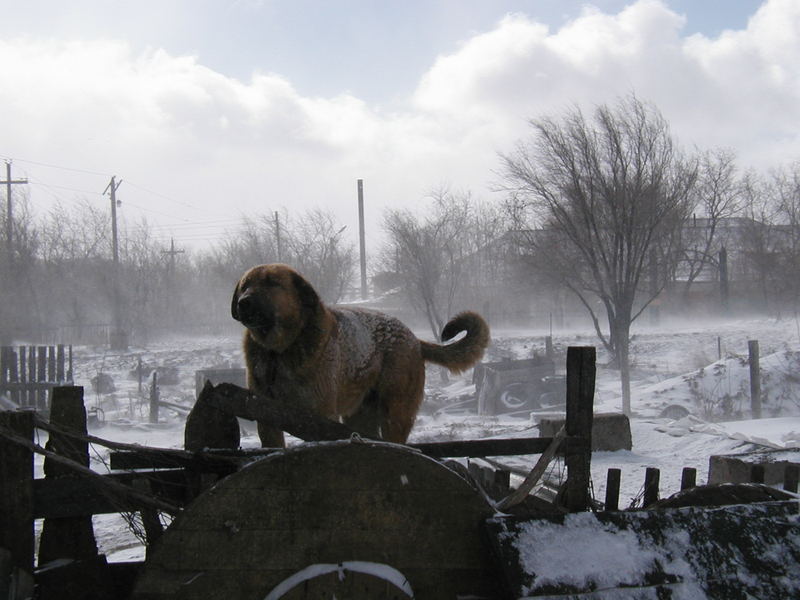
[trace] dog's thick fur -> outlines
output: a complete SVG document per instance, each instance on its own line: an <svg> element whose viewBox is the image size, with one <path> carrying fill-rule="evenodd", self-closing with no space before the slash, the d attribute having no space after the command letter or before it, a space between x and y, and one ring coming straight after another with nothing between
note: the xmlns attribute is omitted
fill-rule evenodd
<svg viewBox="0 0 800 600"><path fill-rule="evenodd" d="M344 422L365 435L399 443L406 442L423 398L426 360L456 372L466 370L479 360L489 342L489 328L483 318L472 312L461 313L446 324L441 337L445 342L465 330L467 335L454 343L443 345L422 341L397 319L371 310L326 306L309 283L292 268L281 264L256 266L247 271L236 285L231 304L232 317L246 326L244 345L249 389L267 397L283 397L307 404L323 416ZM259 424L259 433L264 446L283 446L283 433Z"/></svg>

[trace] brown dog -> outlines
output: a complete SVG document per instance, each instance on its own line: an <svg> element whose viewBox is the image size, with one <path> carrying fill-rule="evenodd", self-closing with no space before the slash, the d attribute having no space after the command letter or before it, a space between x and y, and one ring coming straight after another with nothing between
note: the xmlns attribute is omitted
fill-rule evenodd
<svg viewBox="0 0 800 600"><path fill-rule="evenodd" d="M270 263L249 269L240 279L233 294L231 310L233 318L245 325L244 345L249 389L268 397L290 398L306 404L325 417L342 421L365 435L399 443L406 442L423 398L426 360L456 372L466 370L479 360L489 342L489 328L483 318L472 312L460 313L443 328L442 339L446 341L465 330L467 335L454 343L442 345L419 340L408 328L395 318L371 310L327 307L307 281L289 266ZM283 446L283 433L259 424L259 433L264 446Z"/></svg>

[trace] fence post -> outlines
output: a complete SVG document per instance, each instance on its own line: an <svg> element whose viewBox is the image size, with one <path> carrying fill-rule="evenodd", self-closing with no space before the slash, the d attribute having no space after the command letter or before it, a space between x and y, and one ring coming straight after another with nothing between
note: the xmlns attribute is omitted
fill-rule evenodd
<svg viewBox="0 0 800 600"><path fill-rule="evenodd" d="M607 480L605 496L605 511L615 511L619 509L619 497L621 477L621 469L617 468L609 468L607 472Z"/></svg>
<svg viewBox="0 0 800 600"><path fill-rule="evenodd" d="M157 382L157 372L153 371L152 384L150 391L150 400L149 423L158 423L159 415L159 392Z"/></svg>
<svg viewBox="0 0 800 600"><path fill-rule="evenodd" d="M36 382L47 382L47 346L37 346L37 365ZM47 411L47 392L44 388L37 392L37 408L42 411Z"/></svg>
<svg viewBox="0 0 800 600"><path fill-rule="evenodd" d="M137 360L137 371L138 389L138 393L140 397L142 396L143 376L143 372L142 359L140 354Z"/></svg>
<svg viewBox="0 0 800 600"><path fill-rule="evenodd" d="M751 412L754 419L761 419L761 388L760 373L759 342L756 340L749 340L748 344L750 379L751 405Z"/></svg>
<svg viewBox="0 0 800 600"><path fill-rule="evenodd" d="M66 381L66 361L65 348L64 344L59 344L57 347L57 356L56 379L60 384Z"/></svg>
<svg viewBox="0 0 800 600"><path fill-rule="evenodd" d="M765 481L765 468L764 464L753 464L751 467L751 474L750 479L752 483L756 483L763 484Z"/></svg>
<svg viewBox="0 0 800 600"><path fill-rule="evenodd" d="M66 517L46 518L43 523L38 555L39 565L61 558L84 559L97 556L97 547L93 529L91 515L90 516ZM87 423L83 397L83 387L75 386L59 386L52 389L50 420L51 424L83 436L87 435ZM46 448L60 455L69 458L87 468L90 464L88 442L51 431ZM73 471L46 458L43 465L46 478L74 477Z"/></svg>
<svg viewBox="0 0 800 600"><path fill-rule="evenodd" d="M28 373L27 380L30 382L36 382L36 346L31 346L27 348L28 362ZM34 389L29 389L27 397L27 406L33 408L37 408L37 401L39 394L38 390Z"/></svg>
<svg viewBox="0 0 800 600"><path fill-rule="evenodd" d="M784 477L783 489L796 494L798 490L798 479L800 479L800 468L794 464L787 464L785 468Z"/></svg>
<svg viewBox="0 0 800 600"><path fill-rule="evenodd" d="M566 507L571 512L586 511L589 505L589 493L591 454L591 438L596 367L596 351L594 347L569 347L567 353L566 378L567 382L566 401L566 422L565 427L567 439L565 462L567 469L566 498Z"/></svg>
<svg viewBox="0 0 800 600"><path fill-rule="evenodd" d="M659 497L660 469L649 467L646 470L643 502L643 506L646 507L658 501Z"/></svg>
<svg viewBox="0 0 800 600"><path fill-rule="evenodd" d="M33 497L33 451L0 436L0 546L10 551L15 566L29 573L33 574L34 540ZM7 431L32 442L34 438L34 412L30 410L23 411L0 411L0 427Z"/></svg>
<svg viewBox="0 0 800 600"><path fill-rule="evenodd" d="M680 487L681 491L693 488L696 486L696 480L697 470L694 468L687 467L683 468Z"/></svg>

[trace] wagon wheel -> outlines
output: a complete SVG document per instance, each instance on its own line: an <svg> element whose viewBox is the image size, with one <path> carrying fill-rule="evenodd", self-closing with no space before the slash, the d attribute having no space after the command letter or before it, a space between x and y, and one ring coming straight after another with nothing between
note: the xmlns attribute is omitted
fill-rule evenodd
<svg viewBox="0 0 800 600"><path fill-rule="evenodd" d="M494 597L498 586L482 538L482 522L494 513L491 507L464 479L436 461L402 446L378 443L336 442L305 445L269 456L228 477L197 498L170 526L150 551L131 598L138 600L170 598L215 599L220 598L255 599L326 598L436 598L463 595Z"/></svg>
<svg viewBox="0 0 800 600"><path fill-rule="evenodd" d="M508 384L498 393L498 404L506 411L512 411L526 409L534 410L541 407L538 400L535 396L531 384L518 382Z"/></svg>

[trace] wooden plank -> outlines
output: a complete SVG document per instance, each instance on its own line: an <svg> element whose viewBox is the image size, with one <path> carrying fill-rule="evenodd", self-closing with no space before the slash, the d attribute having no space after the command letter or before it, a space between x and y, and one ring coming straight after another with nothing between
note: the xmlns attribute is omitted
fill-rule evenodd
<svg viewBox="0 0 800 600"><path fill-rule="evenodd" d="M546 451L552 441L552 437L544 438L515 438L437 442L408 444L409 446L429 456L438 458L453 457L465 457L469 458L491 456L510 456L536 454L540 454Z"/></svg>
<svg viewBox="0 0 800 600"><path fill-rule="evenodd" d="M24 347L19 347L19 363L20 383L24 386L27 382L27 376L28 372L27 365L27 355ZM27 407L31 406L29 399L29 392L23 388L20 394L20 407Z"/></svg>
<svg viewBox="0 0 800 600"><path fill-rule="evenodd" d="M64 344L59 344L57 347L57 355L56 380L60 382L66 382L65 361L65 348Z"/></svg>
<svg viewBox="0 0 800 600"><path fill-rule="evenodd" d="M184 467L199 471L229 473L236 469L233 461L242 463L275 453L278 449L217 449L192 452L170 449L154 449L143 448L134 450L115 451L110 453L110 465L113 470L152 469ZM544 453L554 438L546 438L507 438L484 440L471 440L409 444L408 447L434 458L462 457L471 458L482 458L486 456L517 456ZM565 443L570 443L570 439L566 438Z"/></svg>
<svg viewBox="0 0 800 600"><path fill-rule="evenodd" d="M0 547L8 549L11 553L14 564L19 568L29 573L33 573L34 543L33 500L33 454L29 448L11 442L0 435ZM0 427L4 433L11 432L24 439L33 440L34 428L34 415L32 411L0 411Z"/></svg>
<svg viewBox="0 0 800 600"><path fill-rule="evenodd" d="M48 349L47 376L47 381L58 381L56 374L56 350L54 346L49 346Z"/></svg>
<svg viewBox="0 0 800 600"><path fill-rule="evenodd" d="M572 512L589 510L589 488L591 472L591 442L596 365L596 352L594 347L569 347L567 353L567 384L566 433L570 438L565 456L565 464L567 468L566 503L567 509Z"/></svg>
<svg viewBox="0 0 800 600"><path fill-rule="evenodd" d="M33 480L33 508L34 518L52 518L139 511L145 505L136 498L124 496L120 494L110 495L104 486L94 480L82 478L46 478ZM152 493L158 498L170 503L181 506L186 503L186 483L187 473L182 469L166 469L155 472L137 473L115 473L104 475L105 479L130 486L136 478L146 477L150 484Z"/></svg>
<svg viewBox="0 0 800 600"><path fill-rule="evenodd" d="M232 451L230 455L222 452L198 452L194 453L180 450L164 449L151 449L143 448L136 450L115 451L110 453L110 466L112 470L155 469L188 468L195 471L228 474L235 471L242 463L274 453L277 449L261 449L261 451Z"/></svg>
<svg viewBox="0 0 800 600"><path fill-rule="evenodd" d="M45 346L39 346L37 349L37 365L36 380L39 382L47 382L47 354ZM39 410L43 411L47 411L47 394L44 390L40 389L37 394L37 400L36 405Z"/></svg>
<svg viewBox="0 0 800 600"><path fill-rule="evenodd" d="M9 383L19 383L18 360L18 353L11 348L9 355ZM22 393L17 389L10 389L12 401L14 401L18 406L22 404Z"/></svg>
<svg viewBox="0 0 800 600"><path fill-rule="evenodd" d="M28 381L31 386L36 379L36 350L35 346L30 346L28 349ZM37 388L28 389L27 396L28 406L35 407L37 399Z"/></svg>

